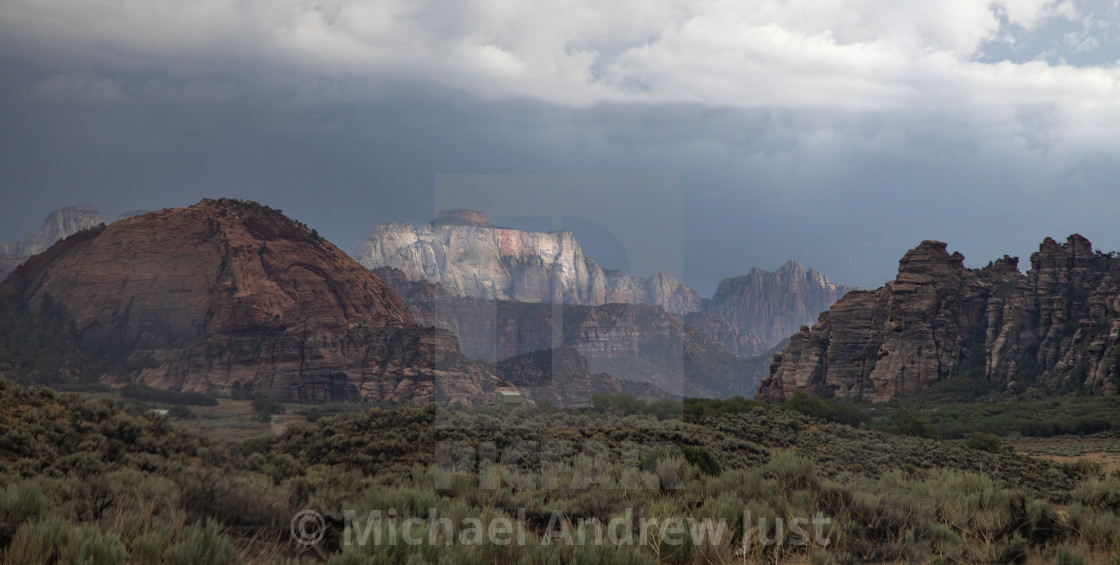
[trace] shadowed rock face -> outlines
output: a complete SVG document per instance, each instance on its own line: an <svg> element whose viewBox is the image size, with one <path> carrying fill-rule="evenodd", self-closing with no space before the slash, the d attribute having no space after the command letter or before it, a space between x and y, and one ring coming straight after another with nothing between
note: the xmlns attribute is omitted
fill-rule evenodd
<svg viewBox="0 0 1120 565"><path fill-rule="evenodd" d="M671 312L680 314L701 309L701 299L695 291L663 272L648 278L632 277L621 271L604 269L584 254L571 232L534 232L491 226L482 212L457 210L442 213L433 222L416 227L400 222L378 226L354 252L355 259L368 268L391 267L401 270L409 280L438 282L452 294L486 299L592 305L611 303L645 303L659 305Z"/></svg>
<svg viewBox="0 0 1120 565"><path fill-rule="evenodd" d="M900 262L898 278L877 290L850 292L819 318L818 324L794 334L788 347L775 357L769 377L761 383L757 399L779 402L799 388L824 397L857 397L880 401L906 396L948 378L979 380L989 388L1013 395L1029 385L1116 394L1120 386L1120 260L1112 254L1094 253L1088 240L1075 233L1062 245L1048 237L1031 257L1031 269L1024 275L1017 270L1018 259L1006 256L982 269L965 269L960 253L948 254L945 242L926 241L906 254Z"/></svg>
<svg viewBox="0 0 1120 565"><path fill-rule="evenodd" d="M57 242L80 231L106 223L105 219L94 209L88 206L70 206L53 212L47 217L39 231L24 238L17 242L0 246L0 281L30 256L41 253Z"/></svg>
<svg viewBox="0 0 1120 565"><path fill-rule="evenodd" d="M751 334L741 332L723 318L706 312L691 312L684 316L684 323L706 336L734 355L745 358L762 354L768 349L767 344L757 337Z"/></svg>
<svg viewBox="0 0 1120 565"><path fill-rule="evenodd" d="M405 300L414 316L422 323L447 329L459 336L465 355L498 361L562 345L572 347L586 358L591 372L605 372L620 380L624 388L628 382L648 383L674 396L725 397L736 395L751 396L765 373L770 358L739 359L664 309L644 304L608 304L597 306L563 305L488 300L453 296L438 284L425 281L413 282L397 269L380 268L375 271Z"/></svg>
<svg viewBox="0 0 1120 565"><path fill-rule="evenodd" d="M378 401L481 400L496 383L494 376L460 356L456 339L446 332L418 326L401 300L381 280L309 229L258 203L207 199L193 206L139 215L81 233L30 259L0 285L0 306L14 315L34 320L45 317L65 328L74 360L97 360L94 376L77 364L65 370L72 377L94 378L114 384L136 381L163 388L229 393L234 387L254 393L301 399L359 398ZM36 366L22 366L13 370L34 373Z"/></svg>
<svg viewBox="0 0 1120 565"><path fill-rule="evenodd" d="M705 312L725 320L739 333L758 337L762 349L773 346L795 332L803 325L811 323L822 312L826 310L842 296L854 288L833 283L822 274L812 269L806 269L792 259L775 271L769 272L754 267L747 275L724 279L706 306Z"/></svg>
<svg viewBox="0 0 1120 565"><path fill-rule="evenodd" d="M587 361L573 346L561 346L553 349L533 352L503 360L497 364L497 372L505 381L514 385L535 402L546 402L561 407L586 405L594 395L602 393L618 394L623 391L622 384L607 373L590 373Z"/></svg>

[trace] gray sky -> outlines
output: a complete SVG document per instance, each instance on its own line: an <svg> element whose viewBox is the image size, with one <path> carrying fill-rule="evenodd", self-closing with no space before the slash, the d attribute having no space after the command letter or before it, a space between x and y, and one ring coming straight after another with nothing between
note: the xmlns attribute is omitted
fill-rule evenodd
<svg viewBox="0 0 1120 565"><path fill-rule="evenodd" d="M923 239L943 239L976 267L1006 252L1026 259L1044 237L1081 232L1099 248L1120 251L1120 66L1120 9L1115 1L1035 0L898 2L893 0L622 1L352 1L6 0L0 17L0 241L12 241L34 230L51 209L89 203L111 218L126 210L184 205L211 196L250 198L286 210L350 252L376 224L399 219L419 224L433 216L437 175L614 175L622 193L642 199L642 177L674 178L682 192L683 260L668 268L708 296L719 279L759 267L773 270L791 256L840 282L875 287L894 276L900 256ZM625 266L616 244L588 232L586 246L610 266ZM476 208L496 207L481 194Z"/></svg>

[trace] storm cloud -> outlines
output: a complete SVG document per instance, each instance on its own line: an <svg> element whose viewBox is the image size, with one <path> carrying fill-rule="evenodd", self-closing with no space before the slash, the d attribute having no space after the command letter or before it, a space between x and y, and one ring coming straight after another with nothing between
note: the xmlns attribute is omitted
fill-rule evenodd
<svg viewBox="0 0 1120 565"><path fill-rule="evenodd" d="M0 239L9 242L33 230L49 210L70 204L92 204L108 216L130 209L184 205L212 195L251 198L283 209L350 251L378 222L430 220L438 175L616 175L620 190L640 199L642 178L657 174L678 179L683 192L683 264L665 267L707 295L719 279L758 266L772 270L792 256L844 283L875 286L892 277L899 256L923 239L943 239L977 266L1008 252L1025 257L1045 237L1080 232L1105 249L1120 249L1120 192L1115 189L1120 153L1120 15L1112 2L1020 0L901 3L886 0L761 2L472 2L11 0L0 12L0 188L3 192ZM495 205L480 193L476 209Z"/></svg>

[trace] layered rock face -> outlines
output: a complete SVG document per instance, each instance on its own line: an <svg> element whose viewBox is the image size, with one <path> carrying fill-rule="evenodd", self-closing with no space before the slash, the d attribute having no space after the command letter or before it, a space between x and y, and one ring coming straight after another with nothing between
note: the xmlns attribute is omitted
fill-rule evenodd
<svg viewBox="0 0 1120 565"><path fill-rule="evenodd" d="M491 226L482 212L458 210L443 213L433 222L416 227L400 222L378 226L353 254L366 268L391 267L401 270L411 281L425 280L439 283L452 294L486 299L590 305L613 303L644 303L662 306L668 311L680 314L701 309L701 299L695 291L663 272L648 278L632 277L620 271L604 269L584 254L571 232L534 232Z"/></svg>
<svg viewBox="0 0 1120 565"><path fill-rule="evenodd" d="M249 393L305 400L355 398L377 401L481 401L500 382L480 364L468 362L459 352L456 339L445 331L419 327L401 301L379 278L307 228L262 205L225 199L132 217L77 234L27 261L0 285L0 306L6 315L32 326L57 326L58 344L47 344L71 361L59 370L75 378L94 378L113 385L136 381L162 388L228 393L236 388ZM8 350L5 357L19 361L10 370L22 377L44 378L29 352Z"/></svg>
<svg viewBox="0 0 1120 565"><path fill-rule="evenodd" d="M826 276L812 269L806 269L792 259L775 271L769 272L754 267L747 275L724 279L704 309L707 313L725 320L740 333L756 336L764 347L772 347L795 332L803 325L811 323L841 297L854 288L832 283Z"/></svg>
<svg viewBox="0 0 1120 565"><path fill-rule="evenodd" d="M88 206L70 206L53 212L47 217L39 231L24 238L17 242L0 246L0 280L30 256L43 252L55 243L80 231L106 223L105 219L94 209Z"/></svg>
<svg viewBox="0 0 1120 565"><path fill-rule="evenodd" d="M761 383L757 398L775 403L799 388L824 397L866 398L877 402L905 396L952 377L1012 396L1030 386L1088 391L1113 395L1120 392L1120 260L1113 254L1094 253L1088 240L1075 233L1062 245L1048 237L1031 257L1031 269L1024 275L1017 270L1018 259L1005 257L982 269L965 269L960 253L948 254L945 242L926 241L902 257L897 278L878 290L850 292L819 318L818 323L794 334L788 347L775 356L769 376Z"/></svg>
<svg viewBox="0 0 1120 565"><path fill-rule="evenodd" d="M455 297L436 283L411 281L399 271L389 267L375 270L405 301L414 317L422 323L447 329L459 336L464 353L471 357L500 361L513 357L560 346L571 346L588 360L590 371L608 373L623 382L648 383L671 395L707 397L751 396L769 364L769 358L740 359L661 308L643 304L608 304L597 306L566 305L485 300L471 297Z"/></svg>
<svg viewBox="0 0 1120 565"><path fill-rule="evenodd" d="M502 228L489 224L481 212L458 210L440 213L432 223L414 227L402 222L379 226L353 254L367 268L391 267L399 270L407 280L435 282L453 296L538 303L544 302L596 306L609 303L650 304L664 308L739 357L751 357L773 347L830 306L852 287L833 284L827 277L792 260L773 273L754 268L746 275L723 280L711 300L701 298L695 291L663 271L648 278L633 277L617 270L605 270L584 254L571 232L532 232Z"/></svg>

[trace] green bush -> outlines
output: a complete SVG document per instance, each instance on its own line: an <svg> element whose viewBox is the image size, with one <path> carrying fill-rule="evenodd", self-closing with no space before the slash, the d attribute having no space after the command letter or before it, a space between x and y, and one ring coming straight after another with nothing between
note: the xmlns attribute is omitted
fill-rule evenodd
<svg viewBox="0 0 1120 565"><path fill-rule="evenodd" d="M920 414L913 408L903 408L893 414L890 423L887 427L888 431L900 435L932 439L940 439L940 434L933 426L928 417Z"/></svg>
<svg viewBox="0 0 1120 565"><path fill-rule="evenodd" d="M276 398L268 397L259 397L254 399L252 405L254 411L270 414L283 414L287 411L282 401Z"/></svg>
<svg viewBox="0 0 1120 565"><path fill-rule="evenodd" d="M974 432L966 435L965 445L969 448L992 453L998 453L1002 451L1002 443L999 437L994 434L979 432Z"/></svg>
<svg viewBox="0 0 1120 565"><path fill-rule="evenodd" d="M703 473L710 476L718 476L722 471L721 467L718 461L707 449L699 446L692 446L681 443L680 448L686 461L695 466Z"/></svg>
<svg viewBox="0 0 1120 565"><path fill-rule="evenodd" d="M170 408L168 413L171 418L178 420L193 420L198 419L198 416L186 406L178 405Z"/></svg>
<svg viewBox="0 0 1120 565"><path fill-rule="evenodd" d="M866 424L870 421L869 415L855 406L828 402L818 397L812 396L800 389L794 392L792 396L781 405L782 409L795 411L811 417L856 427Z"/></svg>

